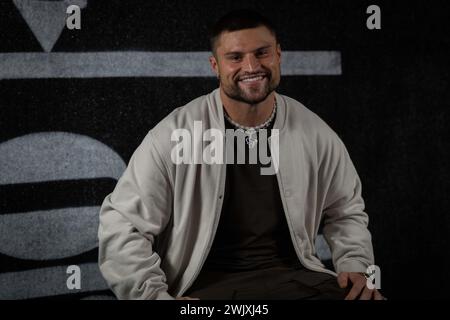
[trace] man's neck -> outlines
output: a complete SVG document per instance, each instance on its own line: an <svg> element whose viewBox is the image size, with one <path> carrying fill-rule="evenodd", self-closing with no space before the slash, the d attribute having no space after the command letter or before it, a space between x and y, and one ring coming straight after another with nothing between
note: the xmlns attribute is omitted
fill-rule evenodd
<svg viewBox="0 0 450 320"><path fill-rule="evenodd" d="M225 110L232 120L236 122L241 125L246 126L253 127L265 122L270 116L273 110L274 105L275 101L275 96L273 91L264 101L257 104L249 104L239 101L232 99L225 94L221 88L220 93L222 102Z"/></svg>

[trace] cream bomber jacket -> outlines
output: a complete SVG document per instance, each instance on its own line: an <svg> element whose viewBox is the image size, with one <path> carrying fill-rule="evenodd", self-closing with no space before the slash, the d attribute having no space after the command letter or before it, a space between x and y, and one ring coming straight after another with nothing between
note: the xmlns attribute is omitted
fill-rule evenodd
<svg viewBox="0 0 450 320"><path fill-rule="evenodd" d="M131 157L127 168L112 193L105 198L100 211L99 240L99 268L108 284L119 299L172 299L183 295L198 275L211 247L219 221L224 196L226 164L173 164L170 153L176 142L171 142L171 135L174 129L184 128L192 132L194 121L202 121L205 130L215 128L225 131L223 110L219 88L210 93L176 109L150 131ZM332 271L327 270L316 256L314 244L320 224L323 223L323 234L331 249L333 262L336 272L365 272L367 267L374 263L371 235L367 228L368 217L364 210L364 202L361 196L361 183L354 166L343 143L334 131L314 113L292 98L275 93L278 106L274 129L279 129L279 165L277 176L282 201L294 247L301 262L306 268L335 275Z"/></svg>

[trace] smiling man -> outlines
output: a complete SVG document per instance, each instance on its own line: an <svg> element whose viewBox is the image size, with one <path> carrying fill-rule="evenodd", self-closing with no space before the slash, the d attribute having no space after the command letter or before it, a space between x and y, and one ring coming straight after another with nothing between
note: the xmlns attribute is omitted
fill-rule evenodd
<svg viewBox="0 0 450 320"><path fill-rule="evenodd" d="M123 299L383 299L378 290L367 288L364 273L374 262L368 219L361 194L361 183L343 142L319 117L296 100L275 92L280 80L281 47L277 40L275 28L269 20L251 10L232 11L219 20L212 30L210 63L219 80L219 88L175 110L150 131L133 155L125 172L112 193L105 198L100 214L99 241L99 261L100 269L112 290ZM191 132L198 121L207 129L238 132L245 136L244 163L175 163L170 159L174 149L173 133L181 129ZM278 170L271 175L260 174L264 164L258 156L256 163L249 161L251 152L264 147L278 153ZM327 270L316 255L315 240L320 226L331 249L335 271ZM194 139L186 142L200 148L206 141ZM238 157L240 148L232 143L234 150L223 150Z"/></svg>

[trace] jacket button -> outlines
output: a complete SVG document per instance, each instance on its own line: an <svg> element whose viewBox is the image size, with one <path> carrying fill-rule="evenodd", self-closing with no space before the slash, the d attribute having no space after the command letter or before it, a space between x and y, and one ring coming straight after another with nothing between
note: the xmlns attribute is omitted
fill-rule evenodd
<svg viewBox="0 0 450 320"><path fill-rule="evenodd" d="M221 200L223 196L221 195L219 195L219 199Z"/></svg>

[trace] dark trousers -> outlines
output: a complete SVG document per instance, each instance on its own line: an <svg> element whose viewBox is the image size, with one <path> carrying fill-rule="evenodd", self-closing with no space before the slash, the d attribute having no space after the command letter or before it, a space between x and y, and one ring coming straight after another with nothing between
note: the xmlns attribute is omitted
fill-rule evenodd
<svg viewBox="0 0 450 320"><path fill-rule="evenodd" d="M338 285L336 277L325 273L312 271L305 268L296 268L274 267L266 269L252 271L236 272L202 271L199 277L194 284L184 295L197 298L204 300L244 300L248 299L277 300L339 300L344 299L349 289L341 289Z"/></svg>

